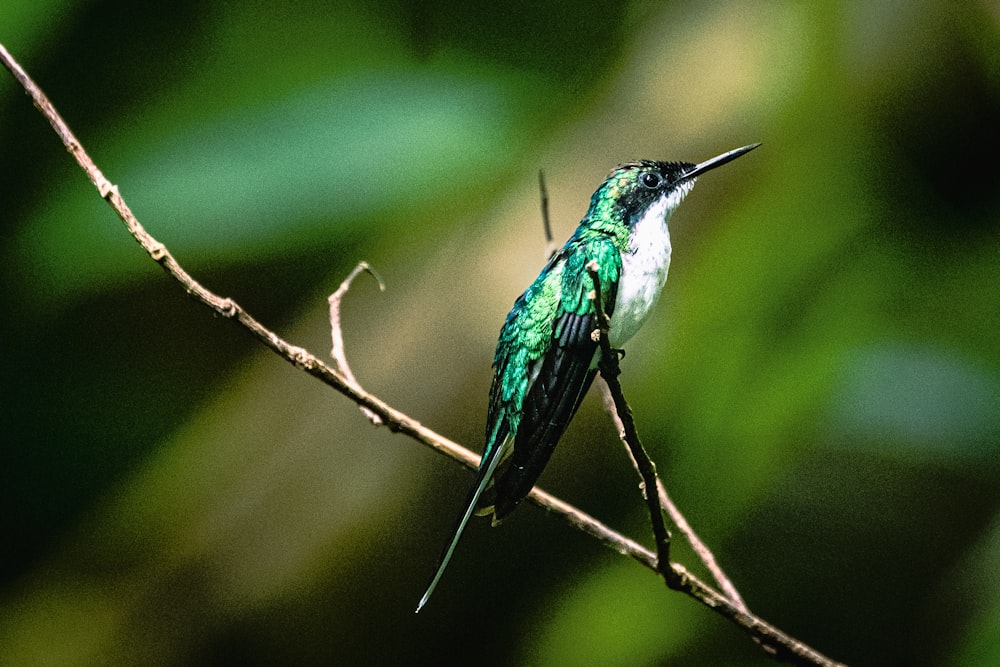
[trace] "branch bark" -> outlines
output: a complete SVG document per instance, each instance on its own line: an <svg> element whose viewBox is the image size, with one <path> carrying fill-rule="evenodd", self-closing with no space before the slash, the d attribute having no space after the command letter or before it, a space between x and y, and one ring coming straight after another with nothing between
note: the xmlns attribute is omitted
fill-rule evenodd
<svg viewBox="0 0 1000 667"><path fill-rule="evenodd" d="M143 249L194 299L222 317L235 321L268 348L293 365L323 382L378 418L392 432L401 433L452 458L471 469L477 469L480 456L442 436L363 389L353 376L344 373L346 357L338 370L329 366L304 349L288 343L253 317L232 299L212 293L184 270L166 247L145 230L120 194L118 187L110 182L98 168L46 96L1 43L0 60L18 81L103 198L108 203ZM682 566L654 553L569 504L535 487L529 496L530 501L550 513L557 515L575 528L594 537L610 548L639 562L653 571L668 569L672 587L686 594L734 623L745 632L766 646L774 646L776 658L799 664L831 666L839 664L738 606L690 573ZM662 551L663 539L658 539L658 545Z"/></svg>

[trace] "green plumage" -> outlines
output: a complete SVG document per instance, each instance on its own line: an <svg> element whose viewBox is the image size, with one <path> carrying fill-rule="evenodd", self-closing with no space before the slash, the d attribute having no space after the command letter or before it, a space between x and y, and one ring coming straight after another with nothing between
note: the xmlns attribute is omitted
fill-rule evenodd
<svg viewBox="0 0 1000 667"><path fill-rule="evenodd" d="M515 303L501 330L494 359L495 374L488 418L486 457L495 443L490 437L498 420L507 420L510 432L517 432L524 400L540 362L550 351L554 343L565 339L571 315L593 321L594 309L587 294L594 289L585 266L594 259L598 265L598 274L604 295L612 294L619 277L621 257L614 245L603 234L589 241L575 235L552 259L535 281Z"/></svg>

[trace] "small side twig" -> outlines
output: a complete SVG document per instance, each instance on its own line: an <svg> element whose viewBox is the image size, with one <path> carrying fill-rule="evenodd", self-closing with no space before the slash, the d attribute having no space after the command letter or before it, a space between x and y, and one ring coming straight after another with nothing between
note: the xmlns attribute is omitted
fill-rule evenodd
<svg viewBox="0 0 1000 667"><path fill-rule="evenodd" d="M342 282L338 289L328 297L330 327L332 344L331 351L331 357L337 370L343 375L345 382L360 391L362 387L354 375L347 360L341 325L340 310L341 301L356 277L362 272L366 272L377 281L380 292L385 292L385 284L381 277L375 272L367 262L361 260ZM364 406L359 406L360 410L372 424L378 426L383 424L382 419L370 409Z"/></svg>
<svg viewBox="0 0 1000 667"><path fill-rule="evenodd" d="M546 259L550 259L557 249L554 239L550 222L549 209L549 199L543 170L539 170L538 175L541 211L545 238L545 248L544 250Z"/></svg>

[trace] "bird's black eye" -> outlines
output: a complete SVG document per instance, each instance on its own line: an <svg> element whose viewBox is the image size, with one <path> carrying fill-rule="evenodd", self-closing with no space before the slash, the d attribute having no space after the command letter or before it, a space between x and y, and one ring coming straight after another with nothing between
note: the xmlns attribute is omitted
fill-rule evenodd
<svg viewBox="0 0 1000 667"><path fill-rule="evenodd" d="M657 172L645 172L640 177L640 181L643 186L649 189L654 189L660 186L662 182L662 178Z"/></svg>

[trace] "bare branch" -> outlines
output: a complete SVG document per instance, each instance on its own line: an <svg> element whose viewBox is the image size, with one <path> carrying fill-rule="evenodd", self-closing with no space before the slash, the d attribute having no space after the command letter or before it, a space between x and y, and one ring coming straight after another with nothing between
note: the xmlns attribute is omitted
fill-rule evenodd
<svg viewBox="0 0 1000 667"><path fill-rule="evenodd" d="M671 522L684 537L722 591L735 606L745 612L749 611L745 603L736 588L717 562L712 552L699 537L676 505L668 495L661 479L657 478L657 490L660 504L670 518ZM623 423L617 412L614 399L606 382L601 384L602 399L605 409L615 424L620 437L637 471L638 465L627 442Z"/></svg>
<svg viewBox="0 0 1000 667"><path fill-rule="evenodd" d="M180 266L166 247L150 235L135 217L115 186L105 178L47 98L0 43L0 60L15 77L95 186L145 251L196 300L217 314L237 322L276 354L331 387L374 415L391 431L404 434L458 461L470 469L477 469L480 456L431 430L363 389L352 376L345 375L346 364L335 370L304 349L288 343L247 313L242 307L231 299L214 294L195 280ZM838 664L759 618L741 609L679 565L670 563L661 552L659 560L653 553L583 512L535 487L529 496L531 502L562 518L572 526L596 538L608 547L641 563L651 570L661 572L666 569L672 586L737 624L744 631L764 644L777 647L774 654L777 658L800 664L832 666ZM343 284L335 296L347 288Z"/></svg>
<svg viewBox="0 0 1000 667"><path fill-rule="evenodd" d="M641 488L650 516L657 552L657 571L661 573L669 587L678 588L677 574L670 566L669 550L670 546L670 534L665 525L658 495L651 491L656 489L658 479L654 464L640 442L630 408L625 400L618 378L620 373L618 352L611 347L608 335L610 323L603 304L602 286L599 278L597 261L591 261L586 267L593 284L593 291L589 294L596 313L598 329L594 332L601 351L598 367L609 389L622 427L623 438L628 446L641 478Z"/></svg>

